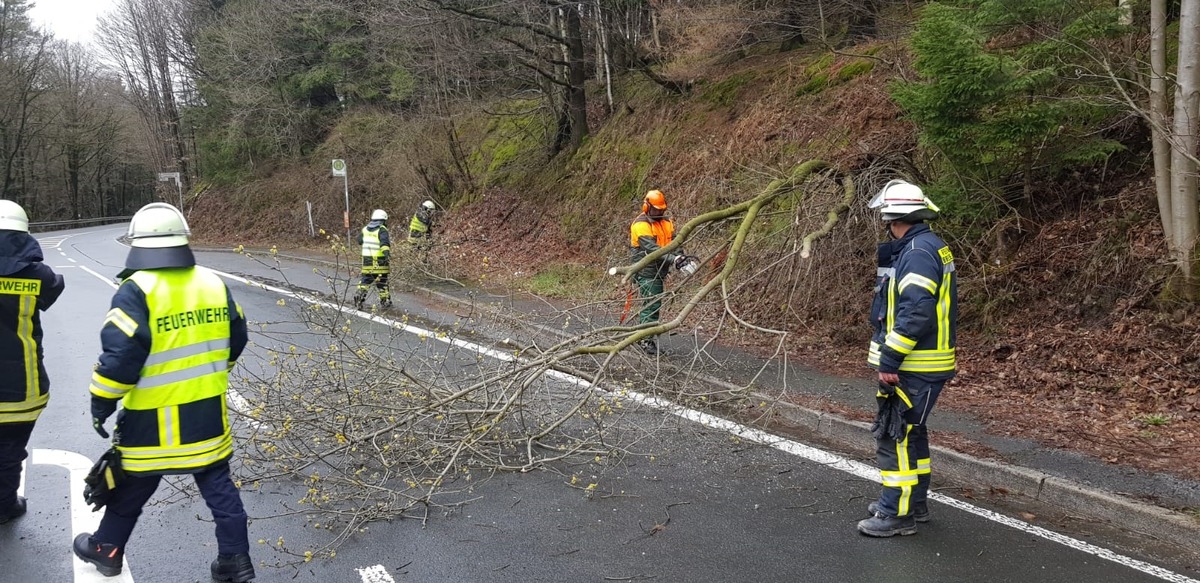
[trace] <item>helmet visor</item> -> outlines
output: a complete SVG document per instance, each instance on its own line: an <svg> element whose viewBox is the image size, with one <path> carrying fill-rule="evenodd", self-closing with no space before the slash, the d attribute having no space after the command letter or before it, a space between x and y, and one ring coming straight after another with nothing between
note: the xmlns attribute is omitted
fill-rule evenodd
<svg viewBox="0 0 1200 583"><path fill-rule="evenodd" d="M888 182L871 200L868 204L868 208L874 209L883 207L885 203L885 195L890 188L896 185L902 184L906 184L905 180L893 179Z"/></svg>

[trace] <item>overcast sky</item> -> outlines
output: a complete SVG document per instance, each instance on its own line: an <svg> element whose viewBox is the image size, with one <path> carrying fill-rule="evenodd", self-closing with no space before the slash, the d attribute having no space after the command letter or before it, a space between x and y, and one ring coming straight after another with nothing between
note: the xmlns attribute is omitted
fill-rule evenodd
<svg viewBox="0 0 1200 583"><path fill-rule="evenodd" d="M116 0L34 0L34 7L31 12L35 25L43 25L50 29L56 38L84 42L92 42L98 16L109 10Z"/></svg>

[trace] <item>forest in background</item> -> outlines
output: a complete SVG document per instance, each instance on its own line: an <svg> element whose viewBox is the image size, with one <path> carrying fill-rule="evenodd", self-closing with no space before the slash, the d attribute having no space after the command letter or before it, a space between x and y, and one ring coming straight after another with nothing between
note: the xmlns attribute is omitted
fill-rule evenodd
<svg viewBox="0 0 1200 583"><path fill-rule="evenodd" d="M0 121L5 193L40 217L90 216L135 208L157 187L157 196L173 201L174 186L153 183L155 172L181 172L192 227L203 240L234 244L324 246L309 236L305 202L313 202L316 224L334 234L342 229L341 185L329 176L330 158L349 161L352 225L380 207L401 218L427 197L446 210L443 257L456 274L577 299L613 299L602 269L626 260L626 225L646 189L663 189L680 219L746 199L802 161L822 158L856 181L860 196L809 260L797 254L799 237L823 222L837 195L821 187L787 197L761 218L737 286L700 316L712 322L733 314L762 328L788 333L787 352L828 369L857 370L874 245L881 230L863 204L886 179L902 175L922 184L945 212L938 226L959 255L963 273L963 403L992 406L997 385L1016 392L1010 405L1075 416L1080 424L1066 432L1035 418L1013 424L1050 442L1089 440L1103 449L1130 437L1161 453L1188 442L1200 405L1196 314L1197 266L1196 125L1200 103L1200 29L1195 4L1169 0L514 0L490 3L444 0L120 0L101 25L98 47L80 55L94 91L56 79L53 61L70 50L28 27L23 0L0 0L6 24L0 61L7 106ZM728 233L712 232L688 250L719 263ZM760 330L730 325L721 335L746 344L771 344ZM67 115L76 94L89 96L81 117ZM1170 467L1171 457L1144 462Z"/></svg>
<svg viewBox="0 0 1200 583"><path fill-rule="evenodd" d="M0 197L20 203L35 221L46 221L128 215L154 197L156 172L165 165L155 160L149 138L155 129L140 122L136 91L129 90L119 73L103 64L94 48L67 41L55 40L49 33L34 28L28 13L31 2L0 0Z"/></svg>

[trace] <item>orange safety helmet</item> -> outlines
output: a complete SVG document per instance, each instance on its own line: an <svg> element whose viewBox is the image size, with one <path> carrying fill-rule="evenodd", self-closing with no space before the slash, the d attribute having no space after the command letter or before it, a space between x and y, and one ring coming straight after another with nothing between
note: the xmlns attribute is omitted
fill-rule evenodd
<svg viewBox="0 0 1200 583"><path fill-rule="evenodd" d="M648 213L651 206L660 210L667 210L667 205L664 194L659 190L651 190L646 193L642 207L642 213Z"/></svg>

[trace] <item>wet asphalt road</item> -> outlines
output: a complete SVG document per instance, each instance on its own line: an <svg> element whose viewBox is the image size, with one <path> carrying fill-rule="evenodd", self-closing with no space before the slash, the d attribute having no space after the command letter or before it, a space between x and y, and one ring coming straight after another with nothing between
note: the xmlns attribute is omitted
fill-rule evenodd
<svg viewBox="0 0 1200 583"><path fill-rule="evenodd" d="M609 468L586 463L524 474L500 474L459 487L465 504L435 515L425 525L413 519L374 524L339 550L337 559L277 568L269 566L293 560L265 545L252 545L261 581L387 582L516 581L697 581L1080 582L1188 581L1197 572L1157 577L941 504L933 504L934 522L921 526L919 535L882 541L861 536L853 529L879 488L862 478L688 422L643 409L628 421L655 430L637 445L643 456L629 456ZM113 226L40 235L49 265L67 278L67 292L44 318L46 354L53 386L50 408L41 416L31 444L36 456L28 467L26 490L31 513L0 530L0 583L104 581L94 574L74 575L69 545L74 532L71 509L83 504L68 491L68 472L53 463L67 463L69 451L91 460L107 446L90 429L86 386L99 349L98 335L113 289L105 280L118 272L127 249L116 240L124 227ZM207 564L216 554L211 524L202 500L185 498L166 483L144 515L127 551L128 580L144 583L208 582ZM322 539L297 517L268 518L298 496L290 484L271 484L243 495L251 517L250 540L284 538L293 549ZM251 321L285 321L292 315L275 293L234 283L230 285ZM200 253L199 262L222 271L278 280L280 275L234 254ZM433 324L449 324L461 316L410 297L398 297L398 310ZM300 286L325 291L325 282L309 265L286 265L287 279ZM598 485L592 494L566 484L571 474Z"/></svg>

